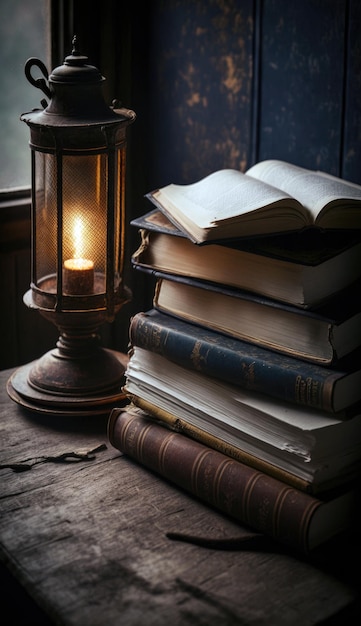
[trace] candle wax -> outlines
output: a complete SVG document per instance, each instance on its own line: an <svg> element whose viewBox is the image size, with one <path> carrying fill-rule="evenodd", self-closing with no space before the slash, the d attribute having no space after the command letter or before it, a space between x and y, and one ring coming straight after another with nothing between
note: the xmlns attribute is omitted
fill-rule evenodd
<svg viewBox="0 0 361 626"><path fill-rule="evenodd" d="M92 295L94 288L94 265L93 261L86 259L79 259L69 259L64 262L63 285L64 294L69 295Z"/></svg>

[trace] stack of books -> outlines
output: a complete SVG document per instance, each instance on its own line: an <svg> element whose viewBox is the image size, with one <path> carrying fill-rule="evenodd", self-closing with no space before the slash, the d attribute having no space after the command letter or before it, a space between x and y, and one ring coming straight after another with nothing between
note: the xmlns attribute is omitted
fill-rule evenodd
<svg viewBox="0 0 361 626"><path fill-rule="evenodd" d="M353 523L361 463L361 308L359 295L361 283L361 186L318 172L314 172L279 161L266 161L253 166L246 174L224 169L190 185L168 185L147 195L154 208L131 224L139 228L142 243L132 257L133 267L156 278L152 310L135 314L130 323L130 356L124 389L132 403L125 409L114 409L109 419L109 437L112 444L181 487L260 532L307 553Z"/></svg>

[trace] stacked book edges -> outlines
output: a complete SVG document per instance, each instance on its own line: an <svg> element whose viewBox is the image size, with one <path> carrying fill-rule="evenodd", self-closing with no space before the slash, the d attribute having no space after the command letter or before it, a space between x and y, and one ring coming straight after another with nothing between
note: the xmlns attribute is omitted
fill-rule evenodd
<svg viewBox="0 0 361 626"><path fill-rule="evenodd" d="M293 404L219 380L177 364L154 352L135 346L132 351L126 374L125 390L133 402L167 424L195 437L199 440L239 460L245 461L282 479L306 490L320 492L348 481L360 469L361 443L359 436L361 425L361 410L355 409L334 414Z"/></svg>
<svg viewBox="0 0 361 626"><path fill-rule="evenodd" d="M322 173L317 173L275 160L252 167L246 174L224 170L191 185L171 185L146 195L153 204L152 210L131 223L139 230L140 244L132 257L133 268L154 278L153 308L133 316L130 325L130 356L123 387L131 404L125 409L114 409L109 422L109 438L113 445L182 488L251 527L306 553L355 523L361 465L361 311L359 294L361 285L361 187Z"/></svg>

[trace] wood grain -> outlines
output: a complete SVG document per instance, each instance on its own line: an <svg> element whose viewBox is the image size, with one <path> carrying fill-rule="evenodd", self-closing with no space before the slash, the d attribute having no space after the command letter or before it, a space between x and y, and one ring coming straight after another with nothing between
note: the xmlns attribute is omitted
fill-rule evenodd
<svg viewBox="0 0 361 626"><path fill-rule="evenodd" d="M178 532L217 538L244 536L248 531L198 502L120 454L107 443L106 420L71 420L39 419L25 412L8 398L5 389L8 372L1 372L0 421L1 449L0 558L54 623L78 626L132 625L213 625L252 624L281 626L315 624L346 609L356 600L359 581L353 579L340 564L331 569L337 553L322 552L315 561L302 561L287 552L260 552L210 549L168 539L167 532ZM71 452L84 454L100 446L93 459L73 458ZM18 473L5 465L30 464L32 468ZM352 558L343 545L344 565ZM64 455L62 463L47 459Z"/></svg>

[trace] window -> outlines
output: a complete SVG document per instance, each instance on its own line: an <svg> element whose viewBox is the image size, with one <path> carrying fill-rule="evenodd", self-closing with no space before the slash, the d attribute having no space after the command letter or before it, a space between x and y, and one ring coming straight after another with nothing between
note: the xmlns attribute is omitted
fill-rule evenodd
<svg viewBox="0 0 361 626"><path fill-rule="evenodd" d="M28 146L29 136L29 128L19 120L21 114L34 108L40 108L41 92L29 84L24 73L24 66L28 57L39 57L49 69L49 0L1 0L0 7L0 53L2 68L2 81L0 93L0 190L10 190L16 188L30 187L30 151Z"/></svg>

